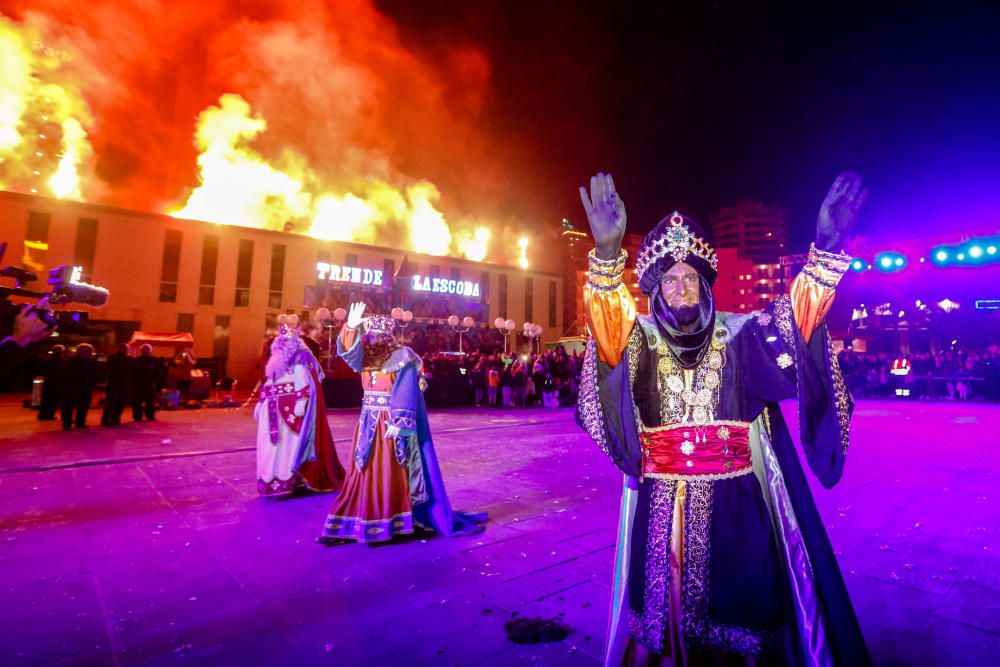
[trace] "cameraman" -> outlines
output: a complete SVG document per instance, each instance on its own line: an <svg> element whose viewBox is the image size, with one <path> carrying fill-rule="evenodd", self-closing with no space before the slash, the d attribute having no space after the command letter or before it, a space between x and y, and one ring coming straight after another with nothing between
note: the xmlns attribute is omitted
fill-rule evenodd
<svg viewBox="0 0 1000 667"><path fill-rule="evenodd" d="M48 311L48 298L43 298L34 305L26 304L15 317L13 330L12 334L0 342L0 379L6 376L23 355L24 348L33 343L44 339L51 335L55 328L47 324L42 318L42 314Z"/></svg>

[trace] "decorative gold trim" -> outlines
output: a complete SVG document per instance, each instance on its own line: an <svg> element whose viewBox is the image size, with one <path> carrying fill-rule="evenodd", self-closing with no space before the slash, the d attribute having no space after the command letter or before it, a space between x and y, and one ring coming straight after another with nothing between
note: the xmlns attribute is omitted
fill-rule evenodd
<svg viewBox="0 0 1000 667"><path fill-rule="evenodd" d="M624 270L628 254L625 249L621 249L617 257L610 260L605 260L596 256L596 247L589 252L587 257L589 268L598 273L617 273Z"/></svg>
<svg viewBox="0 0 1000 667"><path fill-rule="evenodd" d="M852 258L845 253L831 253L817 249L814 243L810 249L807 261L801 273L826 289L834 289L849 268Z"/></svg>
<svg viewBox="0 0 1000 667"><path fill-rule="evenodd" d="M796 355L796 340L793 328L795 325L793 318L791 300L788 295L782 295L773 302L773 310L777 327L781 336L786 351L793 356L793 362Z"/></svg>
<svg viewBox="0 0 1000 667"><path fill-rule="evenodd" d="M752 423L750 422L731 420L717 420L707 422L703 424L681 423L672 424L653 427L643 427L643 432L658 432L697 427L702 428L729 426L741 427L749 429Z"/></svg>
<svg viewBox="0 0 1000 667"><path fill-rule="evenodd" d="M725 342L713 336L709 350L694 369L682 369L668 345L661 341L657 344L657 376L660 399L660 423L702 426L715 421L715 415L718 409L722 375L722 370L726 363ZM717 332L726 330L720 327Z"/></svg>
<svg viewBox="0 0 1000 667"><path fill-rule="evenodd" d="M826 345L831 371L834 394L834 404L840 432L843 456L847 454L850 443L850 427L851 413L853 409L853 400L849 391L846 386L839 364L839 360L833 346L833 341L827 331L826 336Z"/></svg>
<svg viewBox="0 0 1000 667"><path fill-rule="evenodd" d="M408 511L391 516L387 518L368 520L364 520L353 516L341 515L328 515L326 519L327 523L335 521L339 521L343 523L347 523L362 524L366 525L379 523L394 522L401 520L413 513ZM339 525L333 527L342 527Z"/></svg>
<svg viewBox="0 0 1000 667"><path fill-rule="evenodd" d="M678 489L676 484L657 481L649 483L650 491L646 549L645 580L643 588L641 617L635 619L630 628L632 636L642 645L655 652L663 651L664 637L668 622L669 594L672 576L670 561L674 506Z"/></svg>
<svg viewBox="0 0 1000 667"><path fill-rule="evenodd" d="M810 247L808 259L833 270L846 272L850 265L853 257L842 251L838 253L818 249L813 242Z"/></svg>
<svg viewBox="0 0 1000 667"><path fill-rule="evenodd" d="M646 479L656 479L666 481L683 481L687 482L704 481L715 481L734 478L746 475L753 472L752 464L748 464L747 467L732 471L723 473L719 473L699 475L684 475L664 473L644 473Z"/></svg>
<svg viewBox="0 0 1000 667"><path fill-rule="evenodd" d="M639 357L642 352L642 346L644 335L641 326L634 326L630 334L627 344L626 352L628 365L628 378L630 394L632 396L633 410L636 422L637 430L641 431L644 426L640 412L638 408L635 404L635 398L634 394L636 377L638 367Z"/></svg>
<svg viewBox="0 0 1000 667"><path fill-rule="evenodd" d="M606 455L617 465L622 455L615 456L611 449L607 440L603 410L598 393L597 366L597 344L593 338L589 338L586 344L581 376L581 380L577 408L580 421L588 433Z"/></svg>
<svg viewBox="0 0 1000 667"><path fill-rule="evenodd" d="M613 291L623 284L623 273L613 277L600 276L588 273L588 285L593 289L601 291Z"/></svg>
<svg viewBox="0 0 1000 667"><path fill-rule="evenodd" d="M628 254L623 248L618 257L612 260L604 260L597 258L595 249L588 254L588 271L587 275L588 285L595 290L604 291L613 291L623 284L623 279L625 264Z"/></svg>

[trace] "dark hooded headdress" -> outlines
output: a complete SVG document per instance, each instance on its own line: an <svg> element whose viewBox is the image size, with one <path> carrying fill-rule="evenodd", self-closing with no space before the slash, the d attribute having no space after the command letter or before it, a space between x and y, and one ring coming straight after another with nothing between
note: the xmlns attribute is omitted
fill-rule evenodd
<svg viewBox="0 0 1000 667"><path fill-rule="evenodd" d="M712 289L716 280L718 259L714 250L709 244L705 232L695 222L675 212L662 220L644 239L636 259L636 270L641 291L650 298L650 310L660 331L684 368L696 366L707 349L715 324L715 307ZM667 304L660 291L660 281L664 273L681 261L694 268L700 277L699 319L693 331L683 333L674 313Z"/></svg>

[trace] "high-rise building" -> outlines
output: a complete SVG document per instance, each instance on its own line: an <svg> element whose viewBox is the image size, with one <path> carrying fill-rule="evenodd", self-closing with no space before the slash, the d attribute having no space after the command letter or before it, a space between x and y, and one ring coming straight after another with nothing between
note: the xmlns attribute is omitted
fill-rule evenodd
<svg viewBox="0 0 1000 667"><path fill-rule="evenodd" d="M733 206L723 207L709 217L713 246L717 248L735 248L740 256L759 264L776 264L782 255L789 254L788 210L778 205L767 205L759 201L743 200Z"/></svg>
<svg viewBox="0 0 1000 667"><path fill-rule="evenodd" d="M788 210L783 207L750 200L742 200L734 206L724 207L709 217L712 243L719 253L719 277L715 292L718 309L745 312L761 309L786 291L786 280L778 259L789 252Z"/></svg>
<svg viewBox="0 0 1000 667"><path fill-rule="evenodd" d="M583 304L583 286L587 279L587 255L593 247L593 242L588 234L575 228L569 221L564 218L561 233L564 243L566 262L564 274L564 316L565 330L564 335L569 336L585 335L586 328ZM639 291L638 280L635 270L635 260L644 235L626 233L623 239L623 248L629 253L623 280L636 302L639 313L648 312L648 299Z"/></svg>
<svg viewBox="0 0 1000 667"><path fill-rule="evenodd" d="M587 254L592 246L587 233L578 229L568 220L564 218L560 230L560 237L563 244L563 253L565 260L563 272L564 292L563 308L564 336L573 336L584 335L585 329L582 306L582 287L586 278Z"/></svg>
<svg viewBox="0 0 1000 667"><path fill-rule="evenodd" d="M784 273L779 263L755 263L747 258L740 256L735 248L717 248L716 252L719 260L717 278L713 293L718 310L739 313L745 313L762 309L779 296L785 293Z"/></svg>
<svg viewBox="0 0 1000 667"><path fill-rule="evenodd" d="M645 236L644 234L626 233L623 239L623 247L628 253L625 272L623 279L629 290L635 300L637 306L638 312L645 313L649 311L648 306L649 306L648 299L639 289L638 278L635 268L635 263L638 256L640 247Z"/></svg>

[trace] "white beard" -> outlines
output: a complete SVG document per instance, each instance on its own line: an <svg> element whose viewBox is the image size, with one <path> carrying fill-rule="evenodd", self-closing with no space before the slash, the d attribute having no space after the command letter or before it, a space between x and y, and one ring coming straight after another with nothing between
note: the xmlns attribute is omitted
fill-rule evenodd
<svg viewBox="0 0 1000 667"><path fill-rule="evenodd" d="M268 378L277 379L278 374L283 374L286 361L285 354L282 350L274 350L270 356L265 367L265 373Z"/></svg>

